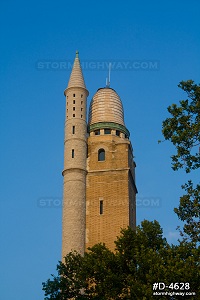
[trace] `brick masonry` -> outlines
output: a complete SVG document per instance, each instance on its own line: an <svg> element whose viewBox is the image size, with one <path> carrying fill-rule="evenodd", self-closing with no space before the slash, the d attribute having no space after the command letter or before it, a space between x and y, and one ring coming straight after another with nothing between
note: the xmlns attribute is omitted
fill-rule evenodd
<svg viewBox="0 0 200 300"><path fill-rule="evenodd" d="M86 121L87 107L87 100L88 92L85 85L77 52L76 57L68 85L64 93L66 97L66 113L65 128L64 151L64 166L63 175L64 179L63 190L62 245L62 258L68 253L74 249L83 255L85 250L97 243L104 243L112 250L116 249L114 242L120 234L121 229L130 226L135 229L136 223L136 208L135 201L137 190L135 184L135 166L131 143L129 139L129 133L125 126L124 121L123 108L121 100L115 91L108 87L99 89L91 102L88 126ZM98 160L98 153L99 149L105 149L105 159L101 161Z"/></svg>
<svg viewBox="0 0 200 300"><path fill-rule="evenodd" d="M128 225L135 229L135 196L136 192L130 178L133 175L129 173L134 171L133 165L130 166L130 155L132 158L132 153L129 140L122 137L111 135L93 135L88 138L87 178L86 183L86 248L100 242L104 243L112 250L114 250L115 246L114 242L119 235L122 228L126 228ZM102 148L105 149L105 161L98 161L98 150ZM103 213L100 215L100 201L103 201Z"/></svg>

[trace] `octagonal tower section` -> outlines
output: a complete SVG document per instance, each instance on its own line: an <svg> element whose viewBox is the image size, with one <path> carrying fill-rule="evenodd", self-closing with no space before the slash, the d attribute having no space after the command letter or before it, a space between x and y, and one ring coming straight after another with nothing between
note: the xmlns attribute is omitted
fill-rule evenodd
<svg viewBox="0 0 200 300"><path fill-rule="evenodd" d="M136 224L136 196L137 190L135 182L135 163L133 157L133 149L129 138L130 134L124 123L124 112L122 102L115 90L109 87L98 89L91 102L89 111L88 134L89 132L88 143L87 172L86 195L86 249L99 242L104 243L112 250L116 248L114 242L119 235L122 228L129 226L135 230Z"/></svg>

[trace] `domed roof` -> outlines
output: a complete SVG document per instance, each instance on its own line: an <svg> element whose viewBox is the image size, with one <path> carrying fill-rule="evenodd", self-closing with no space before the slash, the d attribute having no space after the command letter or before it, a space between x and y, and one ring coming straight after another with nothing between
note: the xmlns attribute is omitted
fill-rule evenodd
<svg viewBox="0 0 200 300"><path fill-rule="evenodd" d="M112 88L107 87L98 89L92 100L90 104L89 115L89 125L102 122L111 122L119 124L125 126L124 121L124 117L123 106L120 98L116 92Z"/></svg>

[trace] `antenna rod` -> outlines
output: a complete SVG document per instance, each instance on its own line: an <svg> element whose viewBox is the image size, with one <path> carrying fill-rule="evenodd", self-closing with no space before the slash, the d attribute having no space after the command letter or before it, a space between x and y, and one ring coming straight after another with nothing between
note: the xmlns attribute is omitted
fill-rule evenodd
<svg viewBox="0 0 200 300"><path fill-rule="evenodd" d="M111 63L109 63L108 70L108 77L106 79L106 87L108 87L109 89L110 85L110 81L111 67Z"/></svg>
<svg viewBox="0 0 200 300"><path fill-rule="evenodd" d="M109 67L108 78L108 85L110 88L110 82L111 68L111 63L109 63Z"/></svg>

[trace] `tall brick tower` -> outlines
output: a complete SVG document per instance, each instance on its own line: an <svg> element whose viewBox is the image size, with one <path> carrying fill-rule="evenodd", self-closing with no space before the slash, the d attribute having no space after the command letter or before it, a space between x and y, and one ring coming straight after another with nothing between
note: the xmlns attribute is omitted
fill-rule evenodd
<svg viewBox="0 0 200 300"><path fill-rule="evenodd" d="M88 131L89 131L88 144L87 173L86 200L86 248L90 247L95 244L101 242L105 243L112 251L116 248L114 242L119 235L122 228L132 227L134 229L136 225L136 197L137 189L135 183L135 163L133 159L133 152L129 136L129 132L125 126L124 121L124 115L122 103L116 91L108 86L107 87L98 89L92 100L90 105Z"/></svg>
<svg viewBox="0 0 200 300"><path fill-rule="evenodd" d="M98 89L90 104L88 126L86 120L86 104L88 93L85 85L77 52L74 64L69 81L68 86L64 93L66 97L66 115L65 130L64 165L63 223L62 258L72 250L76 250L82 254L89 247L101 242L105 243L112 251L116 248L114 243L122 228L129 226L134 229L136 225L136 197L137 189L135 183L135 163L133 157L133 149L129 138L130 134L124 123L124 114L122 102L116 91L108 86Z"/></svg>
<svg viewBox="0 0 200 300"><path fill-rule="evenodd" d="M63 173L64 181L63 202L62 249L62 257L63 257L72 250L76 250L82 254L85 252L85 247L86 199L86 166L87 144L87 131L86 112L88 92L85 85L78 55L77 51L68 85L64 93L66 97L66 113L65 128L64 151L64 168Z"/></svg>

